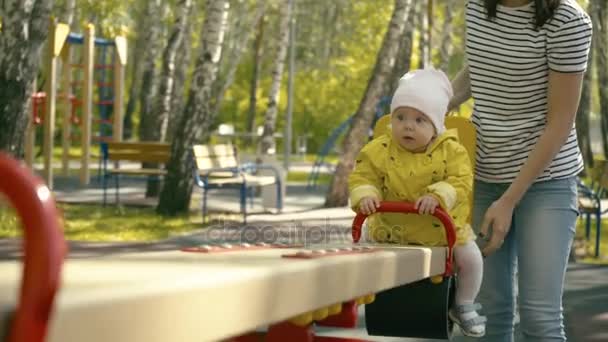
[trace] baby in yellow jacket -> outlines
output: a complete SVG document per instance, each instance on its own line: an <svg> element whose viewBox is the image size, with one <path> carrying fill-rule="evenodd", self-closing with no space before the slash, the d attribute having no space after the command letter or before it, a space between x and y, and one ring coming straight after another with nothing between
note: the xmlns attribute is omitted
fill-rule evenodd
<svg viewBox="0 0 608 342"><path fill-rule="evenodd" d="M401 78L391 102L391 123L390 132L369 142L359 153L355 167L349 178L350 201L353 209L369 215L375 212L381 201L405 201L415 203L419 214L380 213L369 218L369 235L373 241L403 244L416 244L430 246L446 246L447 242L443 226L432 214L437 207L441 207L449 213L455 223L457 240L454 255L458 271L458 279L454 307L449 314L467 336L480 337L485 334L485 317L477 315L480 305L474 302L481 285L483 269L483 259L475 241L475 236L468 222L470 212L469 197L472 191L473 173L467 151L459 142L456 133L445 130L444 121L448 103L452 95L451 83L443 72L432 69L410 71Z"/></svg>

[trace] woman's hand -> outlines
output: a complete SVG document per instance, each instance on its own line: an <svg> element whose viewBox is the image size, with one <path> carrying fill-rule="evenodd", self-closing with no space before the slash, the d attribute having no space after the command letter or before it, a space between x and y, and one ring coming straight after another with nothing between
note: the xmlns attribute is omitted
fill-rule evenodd
<svg viewBox="0 0 608 342"><path fill-rule="evenodd" d="M417 200L415 204L415 209L417 209L419 214L434 214L435 210L439 204L439 202L434 196L428 195L424 195Z"/></svg>
<svg viewBox="0 0 608 342"><path fill-rule="evenodd" d="M380 205L380 199L376 197L372 196L368 196L362 198L359 204L359 211L364 214L366 215L370 215L376 212L376 210Z"/></svg>
<svg viewBox="0 0 608 342"><path fill-rule="evenodd" d="M482 251L483 256L485 257L490 255L499 249L502 245L506 236L510 229L514 208L514 204L508 200L502 197L494 202L492 204L487 210L484 217L479 236L487 242ZM490 225L492 228L491 235L489 232Z"/></svg>

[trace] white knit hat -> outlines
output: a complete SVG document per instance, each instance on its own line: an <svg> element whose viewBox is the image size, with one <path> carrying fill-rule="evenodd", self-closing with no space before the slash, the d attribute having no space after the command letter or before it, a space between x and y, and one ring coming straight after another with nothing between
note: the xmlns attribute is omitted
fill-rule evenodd
<svg viewBox="0 0 608 342"><path fill-rule="evenodd" d="M449 102L453 95L451 84L444 72L431 68L416 70L408 72L399 80L399 84L392 98L390 109L392 114L398 107L412 107L424 113L431 120L435 127L438 135L445 131L444 120L447 110Z"/></svg>

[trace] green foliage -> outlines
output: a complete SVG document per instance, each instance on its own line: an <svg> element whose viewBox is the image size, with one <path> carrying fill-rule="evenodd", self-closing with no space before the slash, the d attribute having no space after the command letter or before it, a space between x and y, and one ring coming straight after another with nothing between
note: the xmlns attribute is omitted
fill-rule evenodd
<svg viewBox="0 0 608 342"><path fill-rule="evenodd" d="M342 17L347 28L337 33L333 40L339 44L340 55L332 57L323 68L298 64L294 83L295 89L293 128L294 139L299 135L311 134L308 147L312 151L318 150L327 138L332 130L356 111L372 72L376 57L389 21L392 9L392 3L368 0L353 2L349 17ZM237 131L244 131L249 101L250 79L253 68L252 58L246 58L238 70L235 83L226 96L224 105L217 122L226 122L234 124ZM265 72L259 86L257 114L257 124L261 126L267 103L267 92L270 86L271 76ZM287 69L280 95L278 130L282 132L284 123L284 115L287 105ZM299 47L298 56L304 52L305 47Z"/></svg>
<svg viewBox="0 0 608 342"><path fill-rule="evenodd" d="M134 24L132 19L134 13L135 1L106 0L102 1L90 0L77 0L75 11L77 23L73 26L77 32L87 24L92 22L96 27L96 35L102 37L113 37L121 33L122 28L133 28ZM64 8L65 4L65 0L60 0L55 3L54 13L57 17Z"/></svg>
<svg viewBox="0 0 608 342"><path fill-rule="evenodd" d="M309 135L308 151L317 151L336 127L356 111L371 75L379 49L393 10L394 1L360 0L356 1L342 0L323 1L311 0L295 1L297 41L296 58L295 93L293 119L293 133L294 143L298 135ZM125 26L131 54L136 40L145 29L140 22L148 1L140 0L121 1L117 0L78 0L75 18L79 21L78 27L87 22L94 22L99 37L113 37ZM234 83L228 91L212 129L220 123L232 123L240 133L245 129L253 64L253 38L247 46L236 74ZM262 66L257 97L256 124L261 126L267 105L271 78L270 72L272 60L276 49L276 35L281 1L268 1L264 28ZM464 0L451 0L453 7L451 37L452 48L447 72L451 78L460 70L464 61ZM249 22L259 0L230 0L231 9L228 20L228 30L225 36L224 52L234 45L234 23ZM188 40L192 53L191 63L186 74L185 89L190 85L194 59L198 58L201 41L200 27L205 17L205 1L197 0L193 10L191 35ZM440 60L440 47L445 16L445 5L448 0L435 0L433 9L432 58L436 66ZM164 8L152 18L168 32L173 24L177 0L163 0ZM280 94L277 132L283 132L287 101L288 66L286 64ZM418 32L415 32L412 60L412 67L418 67ZM593 113L599 108L597 90L598 85L593 84ZM469 116L472 111L472 101L461 107L460 115ZM54 13L57 17L66 0L56 0ZM129 68L142 61L132 53L129 57ZM416 19L411 15L406 25L416 25ZM128 71L126 84L131 85L132 74ZM586 9L588 0L577 0ZM256 28L251 27L249 31L255 36ZM248 12L247 16L240 18L240 12ZM284 145L278 141L279 153ZM133 121L139 122L137 112ZM243 11L245 5L249 10Z"/></svg>

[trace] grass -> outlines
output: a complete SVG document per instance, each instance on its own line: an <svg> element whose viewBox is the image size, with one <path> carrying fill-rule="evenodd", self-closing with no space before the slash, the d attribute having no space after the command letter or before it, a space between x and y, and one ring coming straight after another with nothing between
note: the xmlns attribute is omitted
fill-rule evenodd
<svg viewBox="0 0 608 342"><path fill-rule="evenodd" d="M201 228L200 216L185 216L170 218L165 218L155 213L154 208L103 207L94 205L74 205L60 204L59 209L63 212L64 222L64 234L68 240L91 241L155 241L165 239L175 235L181 234ZM18 221L12 209L0 208L0 238L7 238L20 236L21 232Z"/></svg>
<svg viewBox="0 0 608 342"><path fill-rule="evenodd" d="M77 161L81 160L82 150L79 146L71 146L68 153L68 159ZM63 154L63 150L60 144L54 144L52 156L54 161L61 161ZM99 144L92 144L90 148L91 158L92 162L97 162L99 155ZM43 163L43 157L41 147L38 145L34 151L35 155L35 162Z"/></svg>
<svg viewBox="0 0 608 342"><path fill-rule="evenodd" d="M294 162L304 161L314 163L317 158L317 154L309 153L302 156L298 154L292 154L291 159ZM78 141L77 146L70 146L68 154L68 160L75 160L79 161L81 159L82 151ZM53 159L57 161L61 160L63 154L63 150L60 142L56 141L53 148ZM95 143L92 143L90 149L92 161L96 161L100 157L99 144ZM324 157L324 162L333 164L337 164L340 156L335 154L331 154ZM35 160L37 162L42 162L43 160L42 151L40 146L37 146L35 150L36 155ZM283 154L281 153L277 154L277 160L283 160ZM256 152L241 150L238 152L242 153L247 152L254 153Z"/></svg>
<svg viewBox="0 0 608 342"><path fill-rule="evenodd" d="M305 183L308 181L309 173L307 172L302 172L290 171L287 176L287 182L292 182ZM329 184L332 178L332 174L320 173L317 179L317 184Z"/></svg>

